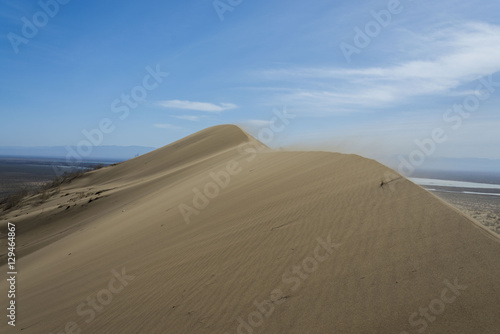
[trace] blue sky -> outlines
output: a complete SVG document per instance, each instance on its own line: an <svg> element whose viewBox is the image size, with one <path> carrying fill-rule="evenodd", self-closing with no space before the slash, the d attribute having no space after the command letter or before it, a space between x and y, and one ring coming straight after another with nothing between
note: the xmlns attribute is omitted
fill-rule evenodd
<svg viewBox="0 0 500 334"><path fill-rule="evenodd" d="M97 129L104 118L111 122L99 145L136 145L160 147L209 126L228 123L239 124L255 136L274 117L273 110L286 110L296 116L270 145L275 147L310 148L356 153L372 157L409 153L417 147L415 142L431 138L434 129L442 129L447 140L436 145L435 155L445 157L500 158L500 57L500 2L496 1L344 1L311 0L305 1L220 0L215 7L211 0L155 1L95 1L59 0L26 1L4 0L0 6L1 27L0 66L0 146L33 146L76 145L86 138L82 132ZM469 112L448 111L465 101L481 102ZM116 109L126 106L121 97L133 93L141 98L127 106L127 114ZM163 73L157 82L151 75L151 70ZM352 47L348 57L341 49ZM491 84L480 87L480 79Z"/></svg>

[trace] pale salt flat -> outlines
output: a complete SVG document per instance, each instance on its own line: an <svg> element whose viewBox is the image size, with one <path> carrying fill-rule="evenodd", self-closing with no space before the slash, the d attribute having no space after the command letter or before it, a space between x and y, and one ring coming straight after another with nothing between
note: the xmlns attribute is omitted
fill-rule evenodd
<svg viewBox="0 0 500 334"><path fill-rule="evenodd" d="M471 182L459 181L447 180L410 177L412 178L407 178L416 184L423 186L435 186L448 187L465 188L496 189L500 189L500 185L496 184L479 183Z"/></svg>

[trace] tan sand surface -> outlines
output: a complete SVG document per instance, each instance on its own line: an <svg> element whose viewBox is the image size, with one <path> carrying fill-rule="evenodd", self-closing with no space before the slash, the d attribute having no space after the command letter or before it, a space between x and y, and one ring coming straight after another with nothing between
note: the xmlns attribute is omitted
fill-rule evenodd
<svg viewBox="0 0 500 334"><path fill-rule="evenodd" d="M1 273L6 273L6 221L15 222L17 229L17 319L15 329L7 325L6 316L0 324L0 333L395 333L500 333L500 238L433 195L374 161L354 155L317 152L275 152L264 146L235 126L223 125L207 129L160 149L120 164L91 172L63 187L45 203L34 206L27 201L24 206L1 216ZM6 300L7 280L1 279L2 301ZM211 195L204 200L197 190ZM181 211L192 210L186 220Z"/></svg>

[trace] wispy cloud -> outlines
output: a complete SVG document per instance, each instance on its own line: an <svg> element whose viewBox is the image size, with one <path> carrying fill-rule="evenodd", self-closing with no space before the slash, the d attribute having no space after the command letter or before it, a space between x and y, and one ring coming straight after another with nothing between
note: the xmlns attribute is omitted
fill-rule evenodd
<svg viewBox="0 0 500 334"><path fill-rule="evenodd" d="M157 123L157 124L152 125L156 128L166 129L175 130L184 129L181 127L166 123L160 124Z"/></svg>
<svg viewBox="0 0 500 334"><path fill-rule="evenodd" d="M183 120L192 121L199 121L201 120L203 116L185 115L172 115L171 117Z"/></svg>
<svg viewBox="0 0 500 334"><path fill-rule="evenodd" d="M158 105L165 108L174 109L181 109L201 111L208 112L221 112L227 110L234 109L238 107L237 105L230 103L222 103L216 104L205 102L201 102L182 100L167 100L165 101L158 102Z"/></svg>
<svg viewBox="0 0 500 334"><path fill-rule="evenodd" d="M284 83L284 87L289 87L287 92L274 95L282 102L288 101L310 109L339 110L355 110L366 107L378 107L395 106L413 97L432 95L464 95L469 88L463 86L481 77L500 71L500 26L481 23L469 23L458 25L453 25L421 35L415 35L414 48L420 48L418 59L401 59L397 65L382 67L358 68L346 68L310 67L267 70L259 73L263 78ZM308 86L302 86L303 81Z"/></svg>

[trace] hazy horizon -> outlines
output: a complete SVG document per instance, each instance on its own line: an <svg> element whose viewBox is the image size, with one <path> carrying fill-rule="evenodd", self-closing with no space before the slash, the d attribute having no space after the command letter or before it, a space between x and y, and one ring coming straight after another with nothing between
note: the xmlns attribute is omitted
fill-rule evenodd
<svg viewBox="0 0 500 334"><path fill-rule="evenodd" d="M74 146L54 146L10 147L0 146L0 159L32 159L53 160L59 162L63 161L71 165L75 163L84 162L116 162L125 161L133 158L153 151L159 149L158 147L130 146L104 145L93 147L91 154L85 157L78 155L78 147ZM412 165L409 155L399 155L383 156L368 153L363 156L377 161L395 170L408 177L412 176L413 172L441 171L456 172L483 172L500 174L500 159L476 158L454 158L442 157L434 155L427 157L422 165ZM297 146L291 145L282 147L274 146L270 147L277 150L296 151L326 151L344 153L354 153L342 149L332 150L324 147L303 145ZM411 165L412 171L411 172L404 168Z"/></svg>

